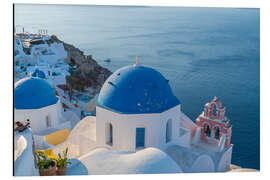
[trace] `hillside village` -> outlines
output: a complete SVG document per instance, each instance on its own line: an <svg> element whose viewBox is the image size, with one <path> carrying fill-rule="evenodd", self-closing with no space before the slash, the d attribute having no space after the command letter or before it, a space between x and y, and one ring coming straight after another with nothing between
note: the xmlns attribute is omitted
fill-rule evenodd
<svg viewBox="0 0 270 180"><path fill-rule="evenodd" d="M90 56L83 55L83 52L71 45L61 41L54 35L40 34L22 34L16 34L14 40L14 83L23 78L31 76L41 76L49 82L54 87L56 92L60 97L64 108L69 108L76 112L79 117L85 112L90 113L94 113L91 107L86 108L85 105L91 106L89 102L99 91L105 80L111 73L109 70L98 65L96 61Z"/></svg>

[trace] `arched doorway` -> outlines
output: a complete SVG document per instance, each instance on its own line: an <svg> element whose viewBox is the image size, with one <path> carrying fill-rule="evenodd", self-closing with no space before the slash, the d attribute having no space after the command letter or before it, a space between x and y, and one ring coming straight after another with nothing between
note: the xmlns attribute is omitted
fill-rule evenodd
<svg viewBox="0 0 270 180"><path fill-rule="evenodd" d="M207 137L211 137L211 132L210 125L206 123L204 126L204 130L205 134Z"/></svg>
<svg viewBox="0 0 270 180"><path fill-rule="evenodd" d="M145 146L145 128L141 127L137 128L136 129L136 148L144 148Z"/></svg>
<svg viewBox="0 0 270 180"><path fill-rule="evenodd" d="M166 124L166 143L170 142L172 138L172 121L173 120L169 119Z"/></svg>
<svg viewBox="0 0 270 180"><path fill-rule="evenodd" d="M112 147L113 143L113 127L111 123L106 123L106 144L111 145Z"/></svg>
<svg viewBox="0 0 270 180"><path fill-rule="evenodd" d="M46 118L46 127L49 128L51 127L51 120L49 115L47 115Z"/></svg>
<svg viewBox="0 0 270 180"><path fill-rule="evenodd" d="M215 128L215 138L218 139L220 138L220 128L221 127L217 126Z"/></svg>

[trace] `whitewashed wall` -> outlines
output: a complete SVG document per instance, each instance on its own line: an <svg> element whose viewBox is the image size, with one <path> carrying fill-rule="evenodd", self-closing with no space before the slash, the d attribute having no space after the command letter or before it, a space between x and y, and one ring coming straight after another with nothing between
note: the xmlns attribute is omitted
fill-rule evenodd
<svg viewBox="0 0 270 180"><path fill-rule="evenodd" d="M205 155L200 155L195 161L191 167L190 172L191 173L202 173L211 172L215 172L215 166L213 161L211 157L207 155L203 154Z"/></svg>
<svg viewBox="0 0 270 180"><path fill-rule="evenodd" d="M15 133L14 140L14 150L15 156L16 154L16 152L21 151L17 156L14 157L14 175L17 176L34 176L39 175L38 169L36 168L35 167L34 157L33 153L32 144L33 143L32 138L32 133L30 129L28 129L23 132L19 133ZM19 142L23 140L24 141L23 143Z"/></svg>
<svg viewBox="0 0 270 180"><path fill-rule="evenodd" d="M51 120L51 127L55 127L56 125L60 123L60 119L62 110L61 109L61 104L59 99L57 103L43 108L37 109L24 109L26 110L16 109L14 110L15 114L14 119L15 117L15 122L17 121L21 121L26 122L28 118L30 121L30 125L34 134L44 130L47 129L46 122L46 117L48 114Z"/></svg>
<svg viewBox="0 0 270 180"><path fill-rule="evenodd" d="M54 154L59 154L57 153L63 152L68 146L69 150L68 157L71 158L77 158L87 153L88 153L96 147L96 117L92 116L88 116L83 119L79 121L77 125L74 127L69 135L68 139L64 142L53 147L53 150Z"/></svg>
<svg viewBox="0 0 270 180"><path fill-rule="evenodd" d="M217 172L224 172L230 170L230 169L232 154L233 145L227 149L222 156L220 160L217 168Z"/></svg>
<svg viewBox="0 0 270 180"><path fill-rule="evenodd" d="M99 107L96 108L96 116L97 120L96 125L98 130L96 135L97 139L97 147L107 147L116 150L129 151L133 152L136 151L136 127L145 127L145 147L155 147L160 149L164 149L168 146L175 143L178 139L178 132L180 117L180 105L174 107L169 110L162 113L150 114L121 114ZM111 123L113 127L113 145L111 146L106 144L106 123ZM172 140L168 143L166 143L166 124L169 119L172 119Z"/></svg>
<svg viewBox="0 0 270 180"><path fill-rule="evenodd" d="M162 124L161 129L161 137L160 141L161 145L160 148L164 150L165 149L169 146L173 144L179 144L180 142L179 136L180 118L181 106L179 105L175 107L170 109L169 110L162 113L161 114L161 120ZM172 140L167 143L166 142L166 125L169 119L173 120L172 121Z"/></svg>

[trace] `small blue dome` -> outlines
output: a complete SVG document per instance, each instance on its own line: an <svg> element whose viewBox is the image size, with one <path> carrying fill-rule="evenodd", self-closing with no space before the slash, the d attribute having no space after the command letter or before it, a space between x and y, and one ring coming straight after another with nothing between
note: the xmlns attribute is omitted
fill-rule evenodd
<svg viewBox="0 0 270 180"><path fill-rule="evenodd" d="M120 113L127 114L156 113L160 113L165 111L175 106L180 104L179 100L174 96L170 87L167 80L157 71L151 68L137 65L132 65L130 66L126 66L118 70L111 75L105 82L103 86L97 99L97 105L104 108Z"/></svg>
<svg viewBox="0 0 270 180"><path fill-rule="evenodd" d="M17 109L37 109L45 107L57 103L58 99L53 88L49 83L42 79L33 77L30 77L22 79L15 83L14 92L14 107Z"/></svg>
<svg viewBox="0 0 270 180"><path fill-rule="evenodd" d="M32 74L31 76L34 77L38 77L44 79L46 78L46 76L44 72L38 69L36 69Z"/></svg>

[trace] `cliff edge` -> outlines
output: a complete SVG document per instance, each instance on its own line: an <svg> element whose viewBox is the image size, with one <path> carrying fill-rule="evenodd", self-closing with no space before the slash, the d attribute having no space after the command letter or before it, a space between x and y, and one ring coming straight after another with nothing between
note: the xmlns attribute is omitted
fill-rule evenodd
<svg viewBox="0 0 270 180"><path fill-rule="evenodd" d="M69 64L72 67L70 71L71 76L67 76L67 87L71 89L74 89L79 91L83 91L88 88L91 87L92 91L92 94L95 94L99 92L103 84L107 78L108 77L112 74L112 72L105 68L101 66L93 59L91 55L84 55L84 52L72 45L58 39L56 35L52 35L50 39L46 41L49 45L55 42L59 43L59 42L63 43L64 47L64 48L67 52L67 56L68 56L65 60L65 62Z"/></svg>

